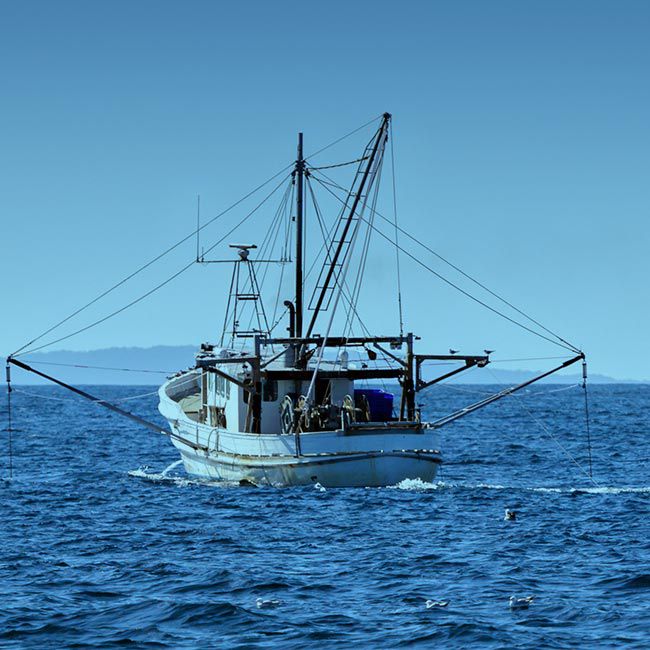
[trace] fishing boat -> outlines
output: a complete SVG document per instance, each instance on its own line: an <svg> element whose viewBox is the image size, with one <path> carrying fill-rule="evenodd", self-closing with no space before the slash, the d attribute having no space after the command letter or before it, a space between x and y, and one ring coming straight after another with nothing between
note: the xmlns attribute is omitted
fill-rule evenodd
<svg viewBox="0 0 650 650"><path fill-rule="evenodd" d="M294 295L285 301L288 336L274 336L270 330L257 277L258 258L256 244L232 244L235 253L224 335L231 319L229 337L222 336L220 344L203 344L196 356L196 366L170 379L160 388L160 411L170 424L172 442L179 451L186 471L195 476L278 486L316 484L340 487L393 485L405 479L433 480L442 461L438 429L506 395L500 395L433 422L424 421L415 400L419 391L470 368L487 366L490 355L420 354L414 349L418 338L414 333L367 332L362 336L350 336L348 332L332 331L336 313L346 302L354 316L356 289L346 290L357 249L365 253L361 234L372 232L373 205L389 135L391 116L386 113L360 158L330 238L325 241L325 258L308 307L303 302L305 289L303 244L305 181L316 173L303 156L303 136L299 134L297 156L290 181L295 189L295 222ZM453 371L424 380L421 369L427 360L458 364ZM255 315L255 328L240 328L242 304L249 306ZM399 397L378 385L379 380L400 386ZM351 362L355 352L368 360Z"/></svg>
<svg viewBox="0 0 650 650"><path fill-rule="evenodd" d="M263 241L227 242L228 259L207 259L205 250L199 254L198 233L204 228L197 223L196 263L232 265L229 282L221 284L228 298L220 339L200 345L193 366L170 377L159 389L159 410L170 427L164 431L179 452L186 472L192 476L260 485L285 486L319 484L326 487L392 486L406 479L434 480L442 460L439 435L440 429L581 360L586 378L585 354L532 319L541 331L490 308L510 321L563 346L573 354L557 366L518 385L507 388L436 420L424 420L416 398L421 391L467 370L487 367L491 351L461 356L456 350L435 354L415 350L421 338L404 328L399 283L399 251L397 221L393 239L376 225L378 188L391 134L391 114L384 113L359 158L319 167L303 154L303 133L298 136L297 157L282 180L287 186ZM399 320L399 331L369 331L359 313L359 302L372 234L378 233L396 249ZM161 427L33 368L15 354L7 362L43 376L154 430ZM312 261L305 255L307 194L311 200L310 218L321 228L323 243ZM312 189L317 183L337 201L337 210L328 225ZM347 186L334 181L326 171L337 167L350 172ZM269 288L265 285L269 265L281 268L278 286ZM430 362L452 365L450 370L432 376ZM269 318L269 305L274 299L273 317Z"/></svg>

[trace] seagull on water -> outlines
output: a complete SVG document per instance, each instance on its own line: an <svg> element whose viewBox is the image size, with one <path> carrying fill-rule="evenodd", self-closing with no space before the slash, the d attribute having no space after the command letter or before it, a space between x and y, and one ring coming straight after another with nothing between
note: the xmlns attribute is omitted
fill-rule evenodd
<svg viewBox="0 0 650 650"><path fill-rule="evenodd" d="M505 509L504 520L505 521L512 521L516 520L516 515L517 515L516 511L508 509Z"/></svg>
<svg viewBox="0 0 650 650"><path fill-rule="evenodd" d="M527 609L534 600L534 596L530 596L519 598L511 596L509 600L509 606L511 610Z"/></svg>
<svg viewBox="0 0 650 650"><path fill-rule="evenodd" d="M428 599L430 600L426 600L426 607L427 609L436 608L440 608L447 607L449 603L449 601L436 601L432 600Z"/></svg>
<svg viewBox="0 0 650 650"><path fill-rule="evenodd" d="M272 608L276 607L282 603L279 599L263 599L259 597L256 600L257 608Z"/></svg>
<svg viewBox="0 0 650 650"><path fill-rule="evenodd" d="M458 354L459 350L456 350L451 348L449 350L449 354L452 355Z"/></svg>

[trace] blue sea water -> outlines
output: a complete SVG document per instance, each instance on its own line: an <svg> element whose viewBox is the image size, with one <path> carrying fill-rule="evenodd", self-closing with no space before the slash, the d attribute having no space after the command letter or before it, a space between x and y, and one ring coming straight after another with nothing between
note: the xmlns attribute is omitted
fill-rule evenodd
<svg viewBox="0 0 650 650"><path fill-rule="evenodd" d="M589 463L581 388L540 385L445 428L441 447L446 459L438 482L429 485L415 480L385 489L264 488L227 486L187 479L178 465L163 473L178 457L169 440L54 387L26 387L14 393L14 479L0 482L2 521L0 529L0 648L397 648L402 647L577 648L650 648L650 386L614 385L591 387L594 486L587 475ZM486 386L433 387L422 399L424 416L432 417L480 397ZM146 417L157 418L155 395L136 396L155 388L99 386L91 390L121 403ZM510 611L509 596L535 596L530 609ZM426 609L426 599L449 601L447 607ZM7 477L6 432L2 438L3 476ZM516 521L504 521L505 507L518 511Z"/></svg>

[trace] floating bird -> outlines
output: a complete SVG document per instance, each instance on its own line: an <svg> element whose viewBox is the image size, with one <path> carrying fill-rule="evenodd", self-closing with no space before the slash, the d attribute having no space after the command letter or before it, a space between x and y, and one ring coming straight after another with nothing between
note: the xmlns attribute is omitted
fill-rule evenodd
<svg viewBox="0 0 650 650"><path fill-rule="evenodd" d="M440 608L447 607L449 603L449 601L442 601L426 600L426 607L427 609L436 608Z"/></svg>
<svg viewBox="0 0 650 650"><path fill-rule="evenodd" d="M527 609L534 600L534 596L529 596L521 598L518 598L512 595L509 600L509 606L511 610Z"/></svg>
<svg viewBox="0 0 650 650"><path fill-rule="evenodd" d="M263 599L259 597L256 600L257 608L272 608L276 607L282 603L279 599Z"/></svg>
<svg viewBox="0 0 650 650"><path fill-rule="evenodd" d="M505 512L504 517L504 521L512 521L516 520L516 511L508 509L506 509Z"/></svg>
<svg viewBox="0 0 650 650"><path fill-rule="evenodd" d="M492 350L484 349L484 353L489 356L489 355L495 351L496 350Z"/></svg>
<svg viewBox="0 0 650 650"><path fill-rule="evenodd" d="M458 354L459 350L455 350L450 348L449 350L449 354L452 355Z"/></svg>

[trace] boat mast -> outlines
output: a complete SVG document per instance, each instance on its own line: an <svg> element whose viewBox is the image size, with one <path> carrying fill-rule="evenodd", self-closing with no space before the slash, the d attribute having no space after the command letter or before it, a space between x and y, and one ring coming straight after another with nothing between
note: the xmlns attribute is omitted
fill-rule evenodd
<svg viewBox="0 0 650 650"><path fill-rule="evenodd" d="M303 317L303 226L304 210L303 197L305 162L303 156L303 133L298 133L298 150L295 171L297 179L296 204L296 250L295 273L295 330L294 335L299 338L302 337Z"/></svg>

